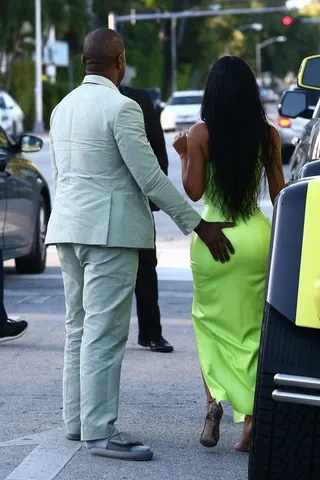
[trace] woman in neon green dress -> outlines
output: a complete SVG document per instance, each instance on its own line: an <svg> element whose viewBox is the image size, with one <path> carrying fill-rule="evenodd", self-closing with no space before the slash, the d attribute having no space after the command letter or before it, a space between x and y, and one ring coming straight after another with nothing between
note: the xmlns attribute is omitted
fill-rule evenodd
<svg viewBox="0 0 320 480"><path fill-rule="evenodd" d="M208 78L202 105L202 122L192 127L188 134L180 134L175 140L174 146L181 157L183 183L187 194L194 202L204 196L203 220L220 222L233 221L235 227L224 231L236 251L232 257L213 260L209 251L197 235L193 236L191 247L191 263L194 285L194 296L192 314L198 348L199 359L207 396L207 415L200 441L205 446L214 447L219 441L219 426L223 413L220 401L227 401L232 405L235 423L244 421L243 436L236 445L237 451L248 451L250 446L252 417L259 345L264 303L264 293L271 227L269 220L258 207L258 197L264 171L267 176L272 203L284 184L281 157L280 140L276 129L268 123L253 73L245 62L235 57L223 57L213 67Z"/></svg>

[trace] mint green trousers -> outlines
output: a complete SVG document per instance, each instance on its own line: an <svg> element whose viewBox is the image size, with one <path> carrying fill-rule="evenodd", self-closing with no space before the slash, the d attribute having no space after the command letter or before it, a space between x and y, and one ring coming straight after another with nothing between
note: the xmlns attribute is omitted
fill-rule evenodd
<svg viewBox="0 0 320 480"><path fill-rule="evenodd" d="M63 417L67 433L81 434L81 440L93 440L105 438L116 432L115 422L118 416L118 408L121 366L128 336L133 295L136 281L138 262L138 250L134 249L101 247L73 244L58 244L57 249L62 269L66 303L66 338L64 360L63 387Z"/></svg>

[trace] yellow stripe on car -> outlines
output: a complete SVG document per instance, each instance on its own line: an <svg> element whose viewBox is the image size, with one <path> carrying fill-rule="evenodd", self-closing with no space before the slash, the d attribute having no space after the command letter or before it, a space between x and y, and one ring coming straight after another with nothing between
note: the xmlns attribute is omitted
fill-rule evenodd
<svg viewBox="0 0 320 480"><path fill-rule="evenodd" d="M297 302L296 325L302 327L320 329L320 285L319 281L320 275L320 178L315 178L309 182L306 201L301 259L299 281L299 285Z"/></svg>

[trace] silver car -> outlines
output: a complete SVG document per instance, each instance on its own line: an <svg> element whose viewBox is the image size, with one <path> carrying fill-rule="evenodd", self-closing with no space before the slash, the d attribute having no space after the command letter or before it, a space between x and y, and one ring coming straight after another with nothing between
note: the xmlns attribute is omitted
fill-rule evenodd
<svg viewBox="0 0 320 480"><path fill-rule="evenodd" d="M24 114L22 110L15 100L5 91L0 91L0 124L8 134L17 140L24 132Z"/></svg>
<svg viewBox="0 0 320 480"><path fill-rule="evenodd" d="M289 163L292 155L305 127L311 119L313 115L316 106L320 97L320 92L305 89L301 89L294 85L288 90L302 90L307 93L308 97L309 108L303 114L303 115L294 119L292 118L284 117L280 115L277 122L278 129L281 140L282 154L283 163ZM281 102L279 105L279 110L281 107Z"/></svg>

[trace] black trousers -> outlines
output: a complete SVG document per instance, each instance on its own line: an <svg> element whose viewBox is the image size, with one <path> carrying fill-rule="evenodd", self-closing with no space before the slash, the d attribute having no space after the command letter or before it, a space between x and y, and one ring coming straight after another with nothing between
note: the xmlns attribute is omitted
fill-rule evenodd
<svg viewBox="0 0 320 480"><path fill-rule="evenodd" d="M4 325L7 321L7 315L4 306L4 276L3 261L2 250L0 250L0 327Z"/></svg>
<svg viewBox="0 0 320 480"><path fill-rule="evenodd" d="M160 339L162 332L160 312L158 301L158 282L156 269L157 263L157 256L156 249L152 250L139 250L139 260L136 287L135 291L137 306L137 312L139 328L139 339L143 342L157 341Z"/></svg>

